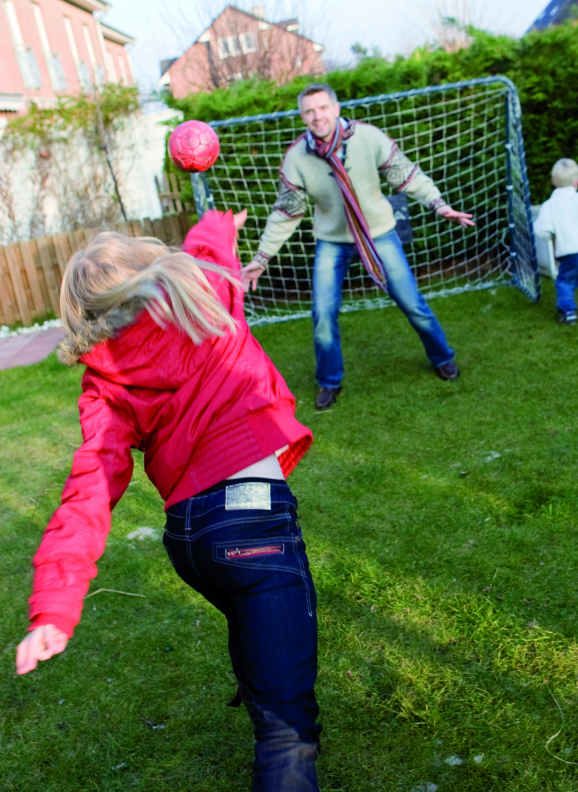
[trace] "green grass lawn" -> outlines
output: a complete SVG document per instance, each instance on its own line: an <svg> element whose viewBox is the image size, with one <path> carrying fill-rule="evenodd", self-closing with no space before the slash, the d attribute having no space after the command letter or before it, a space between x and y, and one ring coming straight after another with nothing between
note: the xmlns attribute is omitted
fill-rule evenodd
<svg viewBox="0 0 578 792"><path fill-rule="evenodd" d="M578 524L576 384L578 329L556 324L552 283L546 282L543 302L535 305L509 287L433 301L464 372L458 381L444 384L432 375L416 338L399 311L392 309L343 315L342 330L346 367L345 387L332 411L315 413L311 324L306 320L256 329L256 334L285 377L298 400L298 417L315 431L315 444L290 480L297 498L319 600L320 656L319 691L324 749L318 767L322 791L414 790L427 781L443 792L578 791L578 592ZM53 356L39 365L0 372L0 569L3 628L0 739L0 789L18 792L244 792L251 787L252 734L246 713L225 707L235 688L228 660L224 619L176 577L162 547L163 505L137 463L133 482L114 514L112 532L91 591L106 588L145 596L101 592L87 599L83 619L66 651L22 679L14 674L14 651L25 630L31 559L69 471L72 453L79 441L76 401L81 371L64 369ZM154 529L157 537L129 538L141 526Z"/></svg>

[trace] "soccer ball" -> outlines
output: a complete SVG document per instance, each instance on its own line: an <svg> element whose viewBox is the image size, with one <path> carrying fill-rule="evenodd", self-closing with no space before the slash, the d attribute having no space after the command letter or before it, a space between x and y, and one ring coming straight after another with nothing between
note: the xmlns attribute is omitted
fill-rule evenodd
<svg viewBox="0 0 578 792"><path fill-rule="evenodd" d="M177 168L184 171L191 172L205 171L213 165L219 155L220 147L219 140L214 130L207 123L195 120L180 123L170 135L168 142L168 155Z"/></svg>

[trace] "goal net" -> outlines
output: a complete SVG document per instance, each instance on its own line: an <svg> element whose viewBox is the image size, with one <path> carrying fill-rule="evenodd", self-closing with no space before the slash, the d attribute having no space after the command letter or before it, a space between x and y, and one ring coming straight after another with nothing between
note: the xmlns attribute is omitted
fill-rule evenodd
<svg viewBox="0 0 578 792"><path fill-rule="evenodd" d="M532 299L539 299L539 284L530 210L530 201L521 128L521 114L516 88L507 78L498 77L438 86L340 103L343 116L373 124L395 139L404 153L430 175L452 208L473 213L476 227L465 230L438 217L413 200L394 206L406 254L422 293L428 298L491 287L505 282L516 286ZM239 241L241 260L249 263L279 190L279 169L285 150L305 130L297 110L213 122L221 143L221 155L201 185L208 188L216 206L250 211ZM298 230L259 279L258 290L247 295L246 314L251 324L309 315L311 303L311 280L315 241L312 234L313 209L311 205ZM352 265L343 289L343 311L388 305L390 298L371 281L361 263ZM388 185L383 183L384 195L390 192Z"/></svg>

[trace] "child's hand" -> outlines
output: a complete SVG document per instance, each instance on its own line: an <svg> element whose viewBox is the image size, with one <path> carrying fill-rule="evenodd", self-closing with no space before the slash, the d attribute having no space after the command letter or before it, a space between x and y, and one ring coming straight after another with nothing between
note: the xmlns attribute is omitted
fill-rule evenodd
<svg viewBox="0 0 578 792"><path fill-rule="evenodd" d="M233 219L236 231L238 232L243 226L246 221L247 217L247 209L245 209L240 212L233 215Z"/></svg>
<svg viewBox="0 0 578 792"><path fill-rule="evenodd" d="M246 221L247 217L247 210L245 209L240 212L233 215L233 220L235 228L235 239L233 247L233 254L236 255L238 250L237 238L239 230L241 229Z"/></svg>
<svg viewBox="0 0 578 792"><path fill-rule="evenodd" d="M28 633L26 637L17 647L16 668L18 674L24 674L34 669L39 661L48 659L55 654L62 652L66 648L68 637L54 625L50 624L41 626Z"/></svg>

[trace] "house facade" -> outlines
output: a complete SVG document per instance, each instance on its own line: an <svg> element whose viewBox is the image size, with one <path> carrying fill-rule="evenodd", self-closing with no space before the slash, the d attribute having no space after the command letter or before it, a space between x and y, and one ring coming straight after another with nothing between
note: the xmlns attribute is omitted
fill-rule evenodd
<svg viewBox="0 0 578 792"><path fill-rule="evenodd" d="M134 80L127 47L135 39L103 23L96 15L106 11L110 4L101 0L0 0L0 116L7 116L24 111L31 101L42 107L53 104L59 95L91 91L94 86L115 82L133 86Z"/></svg>
<svg viewBox="0 0 578 792"><path fill-rule="evenodd" d="M250 13L228 4L223 11L181 57L162 63L160 84L178 99L200 91L210 91L230 84L235 81L256 76L281 84L299 75L320 75L324 73L322 58L323 46L300 34L298 20L292 19L274 23L266 20L261 6L254 7Z"/></svg>
<svg viewBox="0 0 578 792"><path fill-rule="evenodd" d="M578 19L578 0L551 0L529 28L529 30L535 29L540 30L544 29L550 25L556 25L560 24L568 19Z"/></svg>
<svg viewBox="0 0 578 792"><path fill-rule="evenodd" d="M107 144L110 169L99 148L72 129L65 141L52 144L49 150L39 150L36 145L9 157L3 148L4 129L14 117L25 112L31 103L48 108L61 96L93 91L95 87L110 84L135 85L128 50L133 38L105 24L100 17L111 7L105 0L0 0L0 245L95 225L105 226L123 220L110 171L112 167L123 206L129 219L157 218L163 213L154 179L162 174L165 153L166 121L174 117L174 110L155 113L137 113L126 119L123 128L108 133Z"/></svg>

